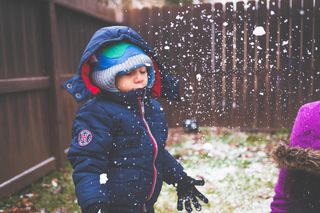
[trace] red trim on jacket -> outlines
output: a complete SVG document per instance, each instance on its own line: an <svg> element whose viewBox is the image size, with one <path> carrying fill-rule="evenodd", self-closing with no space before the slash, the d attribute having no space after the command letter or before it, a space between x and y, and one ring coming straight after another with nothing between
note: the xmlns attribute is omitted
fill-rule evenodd
<svg viewBox="0 0 320 213"><path fill-rule="evenodd" d="M153 67L155 71L155 75L154 86L152 88L152 93L153 97L155 97L159 98L161 95L161 80L160 73L157 63L153 60L152 59L153 63Z"/></svg>
<svg viewBox="0 0 320 213"><path fill-rule="evenodd" d="M84 83L88 90L94 95L96 95L101 92L101 89L96 86L91 82L90 75L91 71L91 67L88 62L87 60L86 62L84 62L81 68L81 76Z"/></svg>

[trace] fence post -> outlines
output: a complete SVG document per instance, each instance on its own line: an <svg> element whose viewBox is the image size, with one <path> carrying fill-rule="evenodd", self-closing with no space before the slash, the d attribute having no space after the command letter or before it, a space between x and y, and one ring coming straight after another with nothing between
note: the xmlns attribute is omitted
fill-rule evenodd
<svg viewBox="0 0 320 213"><path fill-rule="evenodd" d="M65 138L63 134L62 117L61 92L62 88L60 84L60 77L59 73L61 72L61 63L59 55L60 53L60 45L59 41L55 5L54 1L49 1L48 4L48 40L49 42L47 50L47 59L48 65L47 67L50 79L49 102L50 122L50 127L51 131L49 141L50 139L50 146L56 161L56 168L62 168L65 157L63 146L63 141Z"/></svg>
<svg viewBox="0 0 320 213"><path fill-rule="evenodd" d="M270 90L270 101L269 105L271 114L270 115L270 128L278 128L280 121L280 111L278 101L279 103L279 85L277 84L278 80L278 47L279 49L278 40L278 34L279 30L278 26L279 24L279 0L271 0L269 4L269 10L268 14L269 18L268 38L268 51L269 51L267 60L268 62L268 66L270 78L269 84Z"/></svg>
<svg viewBox="0 0 320 213"><path fill-rule="evenodd" d="M245 13L245 19L246 25L245 38L246 52L245 56L246 60L245 65L245 80L246 84L244 85L245 109L244 111L245 115L245 120L243 127L250 128L255 127L256 116L257 112L255 104L256 100L255 89L255 51L255 38L253 34L255 23L255 11L256 5L255 1L247 1L247 9Z"/></svg>
<svg viewBox="0 0 320 213"><path fill-rule="evenodd" d="M315 1L314 12L313 10L314 22L313 26L314 28L314 74L313 95L313 99L315 100L319 100L320 98L320 25L318 24L320 20L320 3L319 1Z"/></svg>

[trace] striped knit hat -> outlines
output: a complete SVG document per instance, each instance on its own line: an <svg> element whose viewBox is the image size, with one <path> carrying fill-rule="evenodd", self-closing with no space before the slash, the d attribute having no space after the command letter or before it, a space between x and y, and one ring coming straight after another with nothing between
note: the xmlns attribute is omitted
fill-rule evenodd
<svg viewBox="0 0 320 213"><path fill-rule="evenodd" d="M94 66L91 76L93 83L100 88L106 91L115 92L119 92L119 91L115 84L115 79L116 75L120 74L124 74L129 72L134 69L142 66L146 66L148 73L148 82L147 87L150 88L152 87L154 80L154 71L150 57L146 55L144 51L140 48L130 43L122 41L108 46L104 48L95 54L97 62Z"/></svg>

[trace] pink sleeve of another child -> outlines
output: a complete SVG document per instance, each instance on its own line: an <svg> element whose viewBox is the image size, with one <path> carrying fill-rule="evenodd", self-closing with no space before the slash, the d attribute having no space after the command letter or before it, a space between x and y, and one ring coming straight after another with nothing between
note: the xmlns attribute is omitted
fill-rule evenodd
<svg viewBox="0 0 320 213"><path fill-rule="evenodd" d="M289 204L289 198L287 193L285 193L285 189L284 187L287 173L286 169L281 169L279 174L277 183L275 187L275 194L273 198L273 200L271 204L271 213L286 213L288 212Z"/></svg>

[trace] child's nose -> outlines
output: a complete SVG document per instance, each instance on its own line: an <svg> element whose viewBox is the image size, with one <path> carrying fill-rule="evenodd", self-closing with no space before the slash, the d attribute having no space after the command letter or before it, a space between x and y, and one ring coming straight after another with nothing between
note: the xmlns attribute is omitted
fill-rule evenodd
<svg viewBox="0 0 320 213"><path fill-rule="evenodd" d="M136 74L134 77L134 82L137 83L141 83L143 80L143 76L140 74Z"/></svg>

